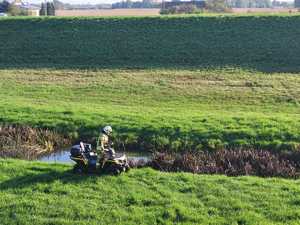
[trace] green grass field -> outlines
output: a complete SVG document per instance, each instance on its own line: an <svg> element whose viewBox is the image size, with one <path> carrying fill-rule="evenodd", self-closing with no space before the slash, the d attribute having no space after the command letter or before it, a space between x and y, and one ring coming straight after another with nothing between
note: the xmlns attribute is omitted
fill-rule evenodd
<svg viewBox="0 0 300 225"><path fill-rule="evenodd" d="M91 68L155 68L206 67L216 68L221 67L240 67L262 71L299 72L299 64L300 58L299 54L300 16L296 14L296 16L277 15L273 16L189 16L151 17L81 18L33 18L1 19L0 24L0 66L5 68L10 67L31 67L35 68L46 67L72 68L76 67Z"/></svg>
<svg viewBox="0 0 300 225"><path fill-rule="evenodd" d="M0 118L3 123L15 123L54 128L62 133L72 137L90 138L96 136L100 127L110 123L116 131L118 143L125 143L129 148L144 149L214 149L224 147L244 146L260 148L294 150L299 148L300 140L300 110L299 106L300 94L300 41L300 16L255 16L193 16L137 18L10 18L0 20Z"/></svg>
<svg viewBox="0 0 300 225"><path fill-rule="evenodd" d="M4 106L0 110L3 121L8 121L55 128L71 135L75 135L73 131L78 131L81 136L90 137L97 135L98 127L105 124L112 124L125 143L138 145L137 147L153 148L157 149L166 148L176 149L182 147L214 148L226 145L238 145L270 147L277 149L283 147L295 149L300 139L300 123L298 102L300 98L300 79L298 75L290 74L268 74L234 70L123 70L84 71L80 70L1 70L2 75L0 97L0 104Z"/></svg>
<svg viewBox="0 0 300 225"><path fill-rule="evenodd" d="M214 175L196 175L184 173L164 173L148 169L135 169L118 177L112 176L84 176L74 175L70 172L71 165L50 164L15 160L0 160L0 208L1 224L71 224L101 224L105 225L112 224L128 225L135 224L148 225L163 224L256 224L266 225L275 224L299 224L300 216L300 185L299 180L271 179L252 177L229 177Z"/></svg>

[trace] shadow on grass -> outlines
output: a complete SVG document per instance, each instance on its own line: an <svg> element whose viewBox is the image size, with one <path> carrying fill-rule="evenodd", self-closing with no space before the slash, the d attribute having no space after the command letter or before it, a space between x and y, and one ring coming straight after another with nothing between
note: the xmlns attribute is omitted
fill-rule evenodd
<svg viewBox="0 0 300 225"><path fill-rule="evenodd" d="M20 189L39 184L50 184L56 181L61 181L64 185L70 183L75 184L83 182L89 179L95 179L100 176L107 176L102 174L73 174L71 166L69 170L60 171L53 169L34 166L26 169L26 174L19 175L0 183L0 190L16 189Z"/></svg>
<svg viewBox="0 0 300 225"><path fill-rule="evenodd" d="M84 18L10 19L2 20L0 24L0 69L44 68L65 69L181 69L191 69L235 67L266 72L288 72L293 73L300 72L300 57L299 53L300 49L299 35L300 23L300 16L275 16L217 17L181 17L117 18Z"/></svg>

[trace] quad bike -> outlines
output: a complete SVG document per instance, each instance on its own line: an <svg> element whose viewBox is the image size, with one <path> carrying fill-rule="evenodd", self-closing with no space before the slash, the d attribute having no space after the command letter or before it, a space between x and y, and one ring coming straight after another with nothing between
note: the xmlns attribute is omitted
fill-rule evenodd
<svg viewBox="0 0 300 225"><path fill-rule="evenodd" d="M123 172L127 172L130 168L128 163L127 156L124 154L112 154L108 153L109 156L107 157L102 156L99 161L100 166L100 170L105 173L117 175Z"/></svg>
<svg viewBox="0 0 300 225"><path fill-rule="evenodd" d="M91 145L80 142L80 144L72 146L70 151L71 155L70 154L70 159L76 162L73 169L74 173L105 173L117 175L130 169L128 162L127 156L124 154L112 154L113 150L106 152L109 154L104 154L99 157L98 154L92 151Z"/></svg>

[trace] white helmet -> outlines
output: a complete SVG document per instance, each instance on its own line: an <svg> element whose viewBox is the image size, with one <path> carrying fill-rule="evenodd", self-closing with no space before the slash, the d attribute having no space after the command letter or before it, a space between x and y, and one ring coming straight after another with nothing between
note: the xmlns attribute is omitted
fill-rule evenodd
<svg viewBox="0 0 300 225"><path fill-rule="evenodd" d="M113 131L111 126L106 126L103 128L103 132L108 135L110 135L112 132Z"/></svg>

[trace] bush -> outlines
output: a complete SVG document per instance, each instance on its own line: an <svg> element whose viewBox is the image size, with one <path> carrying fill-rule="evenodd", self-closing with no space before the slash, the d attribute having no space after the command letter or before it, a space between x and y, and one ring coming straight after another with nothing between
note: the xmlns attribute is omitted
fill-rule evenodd
<svg viewBox="0 0 300 225"><path fill-rule="evenodd" d="M225 0L208 0L206 4L206 9L211 12L215 12L219 13L228 12L228 13L232 11L231 10L226 4Z"/></svg>
<svg viewBox="0 0 300 225"><path fill-rule="evenodd" d="M26 10L22 9L17 6L13 4L10 4L8 7L8 14L12 16L27 16L28 14L28 12Z"/></svg>
<svg viewBox="0 0 300 225"><path fill-rule="evenodd" d="M198 9L196 5L190 4L182 4L184 5L174 6L167 9L162 9L160 12L160 14L189 14L200 13L201 11L202 10Z"/></svg>

